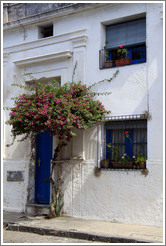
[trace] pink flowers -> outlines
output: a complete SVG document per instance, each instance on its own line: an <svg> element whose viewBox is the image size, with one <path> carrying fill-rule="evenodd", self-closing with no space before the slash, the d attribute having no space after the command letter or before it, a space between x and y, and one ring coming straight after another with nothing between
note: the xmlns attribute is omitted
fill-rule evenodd
<svg viewBox="0 0 166 246"><path fill-rule="evenodd" d="M46 104L46 106L45 104L43 108L46 109L48 108L48 104Z"/></svg>
<svg viewBox="0 0 166 246"><path fill-rule="evenodd" d="M30 132L37 134L42 130L50 129L50 134L59 136L62 140L64 138L70 140L72 136L71 129L74 127L81 129L87 129L87 128L97 124L100 124L102 119L103 114L107 112L104 108L100 101L95 100L88 90L87 86L80 83L81 82L76 83L72 82L73 83L68 83L58 89L47 85L47 89L42 87L44 85L39 85L36 89L35 94L22 94L15 102L15 107L13 107L10 116L9 124L13 126L12 133L17 135L25 133L30 134Z"/></svg>
<svg viewBox="0 0 166 246"><path fill-rule="evenodd" d="M51 121L47 120L46 122L49 126L51 123Z"/></svg>

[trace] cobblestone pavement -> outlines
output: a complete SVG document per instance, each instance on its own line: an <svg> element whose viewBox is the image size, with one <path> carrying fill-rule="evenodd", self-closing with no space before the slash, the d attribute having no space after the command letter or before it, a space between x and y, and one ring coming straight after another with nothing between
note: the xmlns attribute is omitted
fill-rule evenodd
<svg viewBox="0 0 166 246"><path fill-rule="evenodd" d="M98 243L100 244L102 242L90 241L77 239L58 237L50 236L40 235L32 233L22 232L11 231L7 230L3 230L3 243L85 243L89 244Z"/></svg>

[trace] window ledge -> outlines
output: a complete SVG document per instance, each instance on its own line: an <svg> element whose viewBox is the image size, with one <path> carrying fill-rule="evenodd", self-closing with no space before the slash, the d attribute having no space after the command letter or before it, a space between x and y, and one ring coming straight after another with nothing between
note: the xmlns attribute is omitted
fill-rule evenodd
<svg viewBox="0 0 166 246"><path fill-rule="evenodd" d="M117 68L126 67L127 66L128 67L129 66L143 64L147 62L145 61L143 62L135 63L127 64L119 66L107 67L100 68L100 70L108 69L113 68Z"/></svg>
<svg viewBox="0 0 166 246"><path fill-rule="evenodd" d="M147 168L144 169L138 168L133 169L129 168L131 169L123 168L101 168L102 171L128 171L126 172L131 171L140 171L147 170Z"/></svg>

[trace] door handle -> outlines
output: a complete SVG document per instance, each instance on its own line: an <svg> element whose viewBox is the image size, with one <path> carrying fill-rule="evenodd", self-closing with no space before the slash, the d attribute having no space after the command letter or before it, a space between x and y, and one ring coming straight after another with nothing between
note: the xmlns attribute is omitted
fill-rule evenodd
<svg viewBox="0 0 166 246"><path fill-rule="evenodd" d="M42 181L49 182L49 179L42 179L44 180Z"/></svg>
<svg viewBox="0 0 166 246"><path fill-rule="evenodd" d="M40 157L38 160L38 167L40 167Z"/></svg>

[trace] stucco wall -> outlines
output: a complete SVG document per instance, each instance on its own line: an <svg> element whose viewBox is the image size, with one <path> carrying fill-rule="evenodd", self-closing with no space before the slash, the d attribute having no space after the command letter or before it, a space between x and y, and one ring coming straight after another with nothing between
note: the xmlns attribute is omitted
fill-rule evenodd
<svg viewBox="0 0 166 246"><path fill-rule="evenodd" d="M75 137L63 153L65 159L77 155L82 156L84 161L65 162L63 166L64 192L64 211L67 215L79 217L109 220L120 222L154 225L162 225L162 197L163 135L163 110L162 106L163 102L162 53L162 4L148 3L127 4L108 4L104 7L91 9L61 17L57 17L53 20L55 36L38 40L38 31L36 23L22 27L12 28L4 32L4 106L12 106L11 98L19 92L11 87L12 82L23 83L29 79L23 75L27 73L38 79L45 77L61 77L61 84L72 80L74 66L77 60L77 67L74 80L80 80L88 85L106 78L112 77L117 68L99 70L99 50L103 48L105 40L105 32L104 25L113 23L115 21L123 21L146 13L146 32L147 62L119 68L120 72L116 78L110 84L106 82L96 88L96 91L111 91L112 95L105 97L99 97L107 110L111 110L111 115L122 115L141 114L148 110L152 117L147 126L148 132L148 156L147 167L149 171L148 176L142 175L141 171L101 171L100 177L95 177L93 171L97 163L98 144L101 144L102 139L98 138L96 127L80 133ZM24 164L29 158L31 147L29 142L15 144L9 148L4 148L4 179L8 169L28 170ZM12 194L9 200L12 189L12 184L4 181L4 208L18 210L18 198ZM24 185L15 184L15 190L19 186L19 194L27 194L28 176L25 176ZM4 133L5 144L11 142L10 127L4 126ZM20 206L19 210L25 210L25 197ZM4 112L4 123L8 118L8 113ZM51 60L48 54L52 55Z"/></svg>
<svg viewBox="0 0 166 246"><path fill-rule="evenodd" d="M96 177L94 173L94 169L96 166L95 162L86 161L82 162L76 161L70 161L63 164L63 180L64 202L64 213L69 216L80 217L88 219L97 219L115 222L147 225L162 226L162 185L161 178L163 169L157 167L162 165L156 162L154 165L147 165L149 172L146 177L142 172L137 170L129 171L111 171L101 170L100 176Z"/></svg>
<svg viewBox="0 0 166 246"><path fill-rule="evenodd" d="M25 212L26 208L28 189L27 191L28 186L29 174L29 168L30 162L25 160L13 159L12 160L6 159L3 163L3 209L8 211L19 212ZM23 175L23 181L8 181L7 178L7 172L10 171L21 171Z"/></svg>

